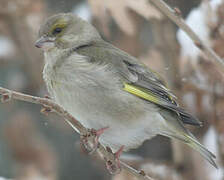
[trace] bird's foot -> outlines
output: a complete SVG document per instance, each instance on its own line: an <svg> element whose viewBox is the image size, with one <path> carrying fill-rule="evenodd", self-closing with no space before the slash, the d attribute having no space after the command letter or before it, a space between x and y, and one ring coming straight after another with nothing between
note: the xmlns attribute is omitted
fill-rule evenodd
<svg viewBox="0 0 224 180"><path fill-rule="evenodd" d="M49 99L50 99L52 98L48 95L44 95L44 98Z"/></svg>
<svg viewBox="0 0 224 180"><path fill-rule="evenodd" d="M102 128L97 130L93 129L89 129L87 134L83 135L81 135L81 146L85 151L86 152L90 154L91 154L96 151L96 150L98 147L100 134L101 135L110 127L104 127L106 128Z"/></svg>
<svg viewBox="0 0 224 180"><path fill-rule="evenodd" d="M106 162L106 166L108 170L111 174L116 174L120 173L121 169L120 161L120 157L123 151L124 147L125 146L121 146L118 151L114 153L114 158L113 162L112 160L107 160Z"/></svg>

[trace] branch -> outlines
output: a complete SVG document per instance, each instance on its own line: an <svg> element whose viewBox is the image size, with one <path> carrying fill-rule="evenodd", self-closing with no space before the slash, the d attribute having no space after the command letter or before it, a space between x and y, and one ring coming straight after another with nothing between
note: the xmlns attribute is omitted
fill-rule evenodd
<svg viewBox="0 0 224 180"><path fill-rule="evenodd" d="M224 73L224 63L223 59L218 56L212 49L203 43L203 42L197 35L185 22L181 16L181 11L176 8L172 9L162 0L149 0L152 4L167 16L180 28L188 35L195 44L206 56L207 57L213 61L221 73Z"/></svg>
<svg viewBox="0 0 224 180"><path fill-rule="evenodd" d="M89 133L89 129L87 129L69 113L57 104L51 100L47 98L42 98L29 95L14 91L0 87L0 89L1 101L4 102L8 101L12 99L28 102L36 104L39 104L44 106L45 112L54 112L59 115L63 117L68 124L74 129L79 131L80 135L86 135ZM139 171L131 167L127 164L121 161L120 164L123 169L129 172L133 175L143 180L153 180L153 179L145 174L143 170ZM97 150L98 154L102 157L108 162L108 161L113 162L115 161L115 157L114 154L106 149L99 143ZM94 144L96 142L92 141L95 139L88 139L88 143L90 146Z"/></svg>

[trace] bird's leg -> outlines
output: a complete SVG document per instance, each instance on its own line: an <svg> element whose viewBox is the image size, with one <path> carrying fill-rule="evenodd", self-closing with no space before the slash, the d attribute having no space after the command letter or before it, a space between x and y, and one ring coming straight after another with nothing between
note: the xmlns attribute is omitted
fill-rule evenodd
<svg viewBox="0 0 224 180"><path fill-rule="evenodd" d="M116 174L120 173L121 169L120 161L120 157L123 151L124 147L125 146L121 146L118 151L114 153L114 159L113 161L109 160L106 161L106 166L108 170L111 174Z"/></svg>
<svg viewBox="0 0 224 180"><path fill-rule="evenodd" d="M52 98L48 95L45 95L44 98L50 99Z"/></svg>
<svg viewBox="0 0 224 180"><path fill-rule="evenodd" d="M92 136L93 134L95 137L95 143L96 149L99 143L99 137L110 127L103 127L105 128L97 129L99 130L91 129Z"/></svg>
<svg viewBox="0 0 224 180"><path fill-rule="evenodd" d="M85 148L82 149L84 149L88 152L86 153L90 153L90 154L96 151L96 150L98 147L100 134L101 135L110 127L104 127L106 128L102 128L97 130L93 129L89 129L87 134L83 135L81 135L81 146Z"/></svg>

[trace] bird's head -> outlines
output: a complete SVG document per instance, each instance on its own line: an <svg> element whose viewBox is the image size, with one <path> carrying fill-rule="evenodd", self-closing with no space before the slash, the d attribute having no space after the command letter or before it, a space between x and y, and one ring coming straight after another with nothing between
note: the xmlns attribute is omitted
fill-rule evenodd
<svg viewBox="0 0 224 180"><path fill-rule="evenodd" d="M44 24L40 27L39 34L39 39L36 41L35 46L39 48L41 48L45 51L48 51L54 48L65 49L69 48L73 48L84 45L88 44L97 40L101 39L101 38L99 34L95 28L89 23L80 18L73 14L69 13L62 13L49 17Z"/></svg>

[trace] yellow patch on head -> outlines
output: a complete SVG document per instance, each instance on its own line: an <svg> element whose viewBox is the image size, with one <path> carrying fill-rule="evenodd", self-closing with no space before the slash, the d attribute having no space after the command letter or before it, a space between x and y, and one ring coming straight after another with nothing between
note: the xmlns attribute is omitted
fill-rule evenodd
<svg viewBox="0 0 224 180"><path fill-rule="evenodd" d="M68 24L67 21L66 21L62 19L58 19L60 20L56 21L56 23L52 25L50 32L53 33L55 29L59 28L63 30L67 25Z"/></svg>

